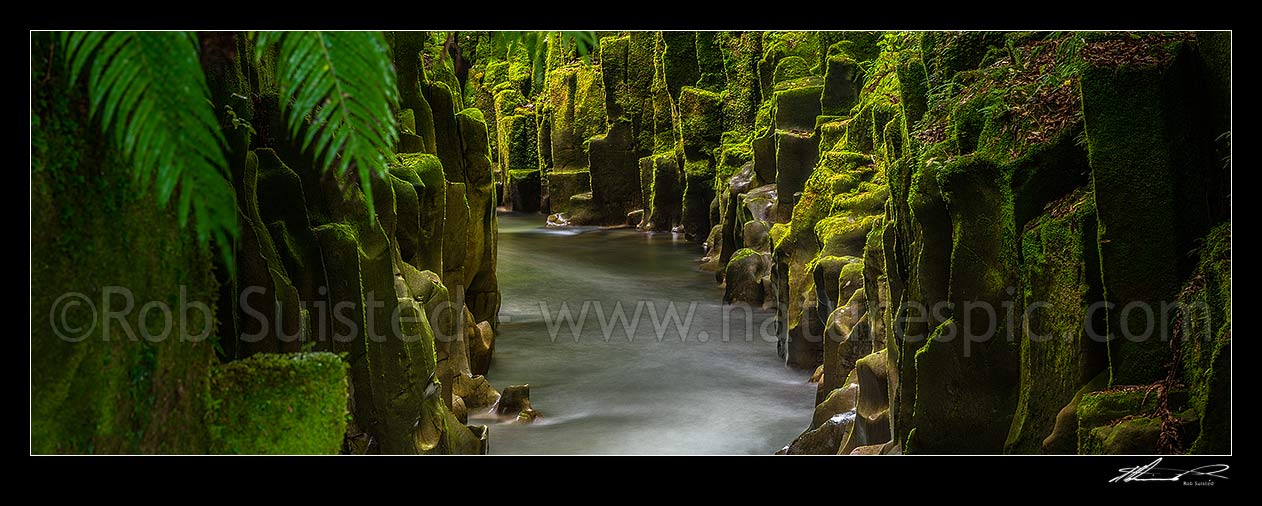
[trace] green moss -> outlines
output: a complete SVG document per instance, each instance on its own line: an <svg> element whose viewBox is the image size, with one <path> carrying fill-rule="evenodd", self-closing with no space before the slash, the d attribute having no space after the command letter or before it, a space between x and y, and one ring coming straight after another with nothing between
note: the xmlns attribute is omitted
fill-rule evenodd
<svg viewBox="0 0 1262 506"><path fill-rule="evenodd" d="M780 60L777 64L772 76L771 82L773 86L785 82L805 77L812 76L811 66L805 59L795 56L790 56Z"/></svg>
<svg viewBox="0 0 1262 506"><path fill-rule="evenodd" d="M904 53L900 57L897 68L897 75L900 85L900 100L908 125L918 122L924 115L927 109L929 85L924 63L919 54Z"/></svg>
<svg viewBox="0 0 1262 506"><path fill-rule="evenodd" d="M921 52L924 56L931 84L945 82L958 72L978 68L990 47L1003 44L1004 34L1000 32L927 32L923 36L921 44Z"/></svg>
<svg viewBox="0 0 1262 506"><path fill-rule="evenodd" d="M604 133L607 127L607 120L604 85L599 73L580 65L560 67L550 73L547 83L547 110L551 117L551 131L552 157L554 166L563 170L576 170L587 166L587 157L583 145L590 137Z"/></svg>
<svg viewBox="0 0 1262 506"><path fill-rule="evenodd" d="M31 98L31 278L36 287L31 296L31 452L36 453L204 453L208 446L203 417L209 405L208 374L218 336L208 335L195 339L209 323L200 311L191 308L183 325L176 314L172 330L164 333L157 311L142 325L138 309L150 300L182 308L183 301L204 303L214 315L215 280L212 274L212 258L200 253L193 233L181 225L173 206L159 206L153 190L136 180L129 165L85 113L88 99L82 88L66 81L59 49L52 51L54 33L34 33L31 44L31 68L33 88ZM82 340L64 340L49 322L61 295L74 292L84 294L101 311L107 286L125 287L135 303L123 321L112 320L106 325L82 306L70 307L62 301L64 329L83 328ZM108 306L117 312L125 309L123 292L110 296ZM140 332L162 337L151 343Z"/></svg>
<svg viewBox="0 0 1262 506"><path fill-rule="evenodd" d="M1041 450L1043 440L1051 433L1059 411L1072 400L1081 387L1107 366L1107 351L1103 343L1090 336L1099 332L1087 311L1100 295L1095 250L1095 212L1093 194L1080 190L1055 203L1046 213L1027 226L1022 238L1022 279L1024 308L1035 308L1026 315L1021 338L1020 392L1013 424L1004 450L1011 453L1035 453Z"/></svg>
<svg viewBox="0 0 1262 506"><path fill-rule="evenodd" d="M726 131L742 135L753 132L755 120L762 97L760 91L757 65L761 55L761 35L756 32L742 32L737 34L731 34L725 39L724 56L724 68L728 85L724 97L724 127Z"/></svg>
<svg viewBox="0 0 1262 506"><path fill-rule="evenodd" d="M820 136L820 144L821 158L826 153L833 149L840 141L844 140L847 127L849 122L847 117L833 116L818 116L816 119L816 125L815 130Z"/></svg>
<svg viewBox="0 0 1262 506"><path fill-rule="evenodd" d="M1213 228L1204 240L1199 251L1200 257L1189 281L1181 292L1179 301L1190 309L1180 317L1183 325L1175 329L1181 334L1183 357L1183 382L1189 386L1192 406L1200 413L1200 435L1190 449L1195 453L1229 453L1231 437L1231 353L1231 223L1223 223Z"/></svg>
<svg viewBox="0 0 1262 506"><path fill-rule="evenodd" d="M794 88L774 92L775 107L774 112L775 125L776 129L800 132L812 132L817 118L821 113L820 96L824 87L816 84L804 87Z"/></svg>
<svg viewBox="0 0 1262 506"><path fill-rule="evenodd" d="M812 67L818 66L822 52L820 46L821 33L817 32L763 32L762 38L763 55L758 64L758 70L763 98L770 96L774 83L773 77L781 60L790 57L800 57Z"/></svg>
<svg viewBox="0 0 1262 506"><path fill-rule="evenodd" d="M503 167L508 172L528 170L535 171L539 170L537 124L533 114L524 114L501 117L498 129L500 136L498 144L500 161Z"/></svg>
<svg viewBox="0 0 1262 506"><path fill-rule="evenodd" d="M846 115L857 101L861 82L861 69L853 58L846 55L833 55L828 58L826 72L824 78L824 87L821 99L823 114L838 115Z"/></svg>
<svg viewBox="0 0 1262 506"><path fill-rule="evenodd" d="M347 365L332 353L299 353L288 355L260 354L216 367L211 373L211 387L215 407L208 420L212 435L212 451L219 453L252 454L332 454L340 450L347 423Z"/></svg>
<svg viewBox="0 0 1262 506"><path fill-rule="evenodd" d="M601 54L601 74L606 92L606 110L611 120L616 121L624 119L631 120L630 111L639 111L633 96L633 91L627 81L628 67L628 56L630 41L629 36L603 37L599 43L599 50Z"/></svg>
<svg viewBox="0 0 1262 506"><path fill-rule="evenodd" d="M726 181L737 171L746 164L753 161L753 150L751 145L747 143L738 143L734 144L721 144L717 150L718 155L717 172L717 181Z"/></svg>
<svg viewBox="0 0 1262 506"><path fill-rule="evenodd" d="M515 89L506 89L500 91L495 94L495 112L497 118L515 114L516 110L526 104L526 98L521 92Z"/></svg>
<svg viewBox="0 0 1262 506"><path fill-rule="evenodd" d="M733 253L729 261L728 265L731 265L740 261L746 258L758 255L759 253L749 248L741 248Z"/></svg>
<svg viewBox="0 0 1262 506"><path fill-rule="evenodd" d="M684 173L689 176L704 177L708 176L712 177L714 174L714 169L712 163L706 160L699 160L695 161L686 161L684 165Z"/></svg>
<svg viewBox="0 0 1262 506"><path fill-rule="evenodd" d="M1170 111L1178 107L1168 102L1169 92L1164 88L1177 70L1159 66L1125 66L1121 67L1090 67L1084 72L1081 85L1086 134L1098 211L1101 264L1106 299L1122 305L1146 300L1157 308L1161 300L1171 300L1180 287L1179 267L1186 249L1180 246L1177 176L1180 169L1174 149L1168 140L1165 125ZM1149 334L1147 339L1140 339L1150 324L1143 311L1129 311L1128 320L1122 321L1121 306L1109 312L1110 356L1113 384L1140 384L1165 377L1164 363L1169 359L1168 335ZM1134 174L1146 175L1138 181Z"/></svg>
<svg viewBox="0 0 1262 506"><path fill-rule="evenodd" d="M723 90L727 83L723 55L721 50L722 40L727 34L723 32L697 31L695 37L696 55L699 74L696 86L707 90L718 92Z"/></svg>
<svg viewBox="0 0 1262 506"><path fill-rule="evenodd" d="M531 95L533 91L534 63L532 56L523 45L514 45L506 60L507 65L506 72L506 82L511 84L512 88L518 91L525 96Z"/></svg>
<svg viewBox="0 0 1262 506"><path fill-rule="evenodd" d="M774 223L768 233L768 235L774 248L780 248L783 240L788 237L791 226L786 223Z"/></svg>
<svg viewBox="0 0 1262 506"><path fill-rule="evenodd" d="M1122 453L1155 453L1157 449L1157 435L1161 427L1161 419L1152 415L1157 410L1159 401L1156 390L1142 387L1125 387L1084 394L1078 405L1077 413L1078 427L1078 453L1083 454ZM1169 406L1184 438L1193 438L1196 428L1191 424L1192 410L1184 410L1188 399L1186 390L1175 390L1170 393Z"/></svg>
<svg viewBox="0 0 1262 506"><path fill-rule="evenodd" d="M664 49L662 53L663 75L668 92L672 98L678 100L682 89L686 86L696 86L701 76L696 49L696 32L661 32L661 38L664 44Z"/></svg>
<svg viewBox="0 0 1262 506"><path fill-rule="evenodd" d="M680 91L679 106L680 129L685 157L691 161L713 157L712 151L717 147L723 132L722 121L722 102L720 94L695 87L687 86Z"/></svg>

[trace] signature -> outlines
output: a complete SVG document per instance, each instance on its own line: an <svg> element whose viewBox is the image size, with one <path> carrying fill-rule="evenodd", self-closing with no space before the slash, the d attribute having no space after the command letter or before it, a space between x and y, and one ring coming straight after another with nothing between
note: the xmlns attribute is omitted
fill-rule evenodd
<svg viewBox="0 0 1262 506"><path fill-rule="evenodd" d="M1185 476L1191 478L1218 478L1227 479L1227 477L1220 474L1230 468L1225 464L1213 464L1202 466L1189 470L1185 470L1157 467L1163 459L1159 458L1151 463L1143 466L1130 467L1118 469L1122 474L1110 480L1109 483L1124 482L1174 482L1181 481Z"/></svg>

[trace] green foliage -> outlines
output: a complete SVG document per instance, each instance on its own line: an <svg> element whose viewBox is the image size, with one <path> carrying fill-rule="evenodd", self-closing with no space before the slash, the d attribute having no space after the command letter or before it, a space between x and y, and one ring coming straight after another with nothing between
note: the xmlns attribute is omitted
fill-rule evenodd
<svg viewBox="0 0 1262 506"><path fill-rule="evenodd" d="M398 137L393 110L397 110L399 98L387 40L381 32L260 32L257 37L256 57L261 59L268 49L275 46L278 52L276 71L281 95L281 108L286 115L291 135L298 136L301 131L304 150L314 148L315 157L326 166L334 166L338 175L344 174L351 165L355 164L365 196L371 194L371 175L375 172L383 177L387 169L387 153L391 153ZM374 217L372 198L366 198L369 214Z"/></svg>
<svg viewBox="0 0 1262 506"><path fill-rule="evenodd" d="M237 235L234 193L226 175L224 139L209 98L209 90L199 63L197 42L192 32L72 32L61 35L72 83L82 73L86 76L91 113L112 136L116 145L132 163L136 179L142 188L155 184L158 203L165 206L179 187L177 211L182 226L187 224L190 210L199 244L205 247L212 237L231 265L230 239Z"/></svg>
<svg viewBox="0 0 1262 506"><path fill-rule="evenodd" d="M305 352L290 354L258 354L217 367L210 374L212 411L206 417L212 441L211 450L216 453L249 454L332 454L338 452L345 432L348 415L346 411L348 390L346 362L337 355L323 352L312 353Z"/></svg>
<svg viewBox="0 0 1262 506"><path fill-rule="evenodd" d="M592 51L598 48L599 43L594 32L586 31L565 31L552 34L548 32L513 32L501 31L492 33L492 41L494 50L497 55L506 55L517 46L524 47L537 67L545 54L541 49L545 47L548 40L555 35L555 40L567 48L572 48L586 62Z"/></svg>

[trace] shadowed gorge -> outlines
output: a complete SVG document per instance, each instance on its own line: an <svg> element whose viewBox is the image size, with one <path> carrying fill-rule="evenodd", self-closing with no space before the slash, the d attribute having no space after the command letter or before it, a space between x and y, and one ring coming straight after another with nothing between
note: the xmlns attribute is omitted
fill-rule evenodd
<svg viewBox="0 0 1262 506"><path fill-rule="evenodd" d="M31 41L32 453L437 454L1231 454L1231 32L965 32L775 31L461 32L33 32Z"/></svg>

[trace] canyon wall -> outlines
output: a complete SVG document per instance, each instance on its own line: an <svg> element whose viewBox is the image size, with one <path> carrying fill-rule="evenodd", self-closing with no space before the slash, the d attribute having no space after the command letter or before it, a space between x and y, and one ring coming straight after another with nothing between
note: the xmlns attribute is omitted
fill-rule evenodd
<svg viewBox="0 0 1262 506"><path fill-rule="evenodd" d="M500 299L496 278L496 192L488 127L479 109L465 107L451 59L438 59L446 34L413 32L391 35L401 100L399 153L387 169L374 174L368 193L353 174L336 175L290 138L280 110L271 53L255 63L253 40L241 33L219 32L199 35L207 81L225 133L240 234L228 266L216 252L199 252L193 233L181 229L174 209L157 207L87 117L82 86L67 82L51 37L37 37L32 52L36 93L33 99L33 278L41 281L32 305L32 322L46 322L62 293L79 292L95 297L112 286L128 290L138 306L149 301L175 302L173 292L205 308L199 320L148 341L122 335L124 326L143 326L145 316L134 313L79 342L60 338L42 324L33 327L33 451L71 453L486 453L488 428L466 425L468 409L490 408L500 397L483 376L491 365ZM70 328L86 328L99 323L90 311L67 315Z"/></svg>
<svg viewBox="0 0 1262 506"><path fill-rule="evenodd" d="M725 303L773 306L778 320L778 352L788 366L812 370L819 387L814 422L783 453L1074 453L1225 452L1229 449L1230 251L1230 37L1223 33L1129 34L1113 33L635 32L601 34L599 52L586 61L551 37L540 85L510 78L525 59L479 54L465 96L496 97L470 102L499 125L496 167L512 210L549 213L549 224L618 225L681 233L706 248L700 264L725 285Z"/></svg>

